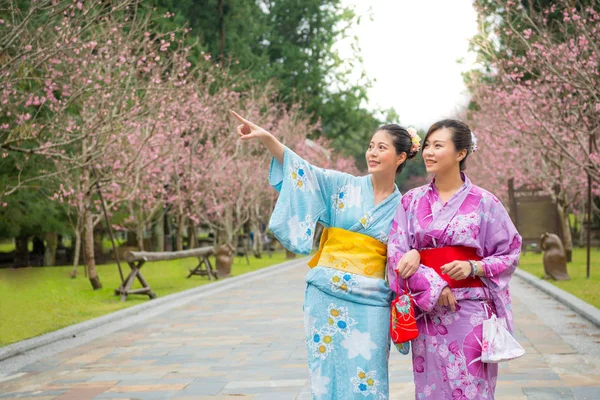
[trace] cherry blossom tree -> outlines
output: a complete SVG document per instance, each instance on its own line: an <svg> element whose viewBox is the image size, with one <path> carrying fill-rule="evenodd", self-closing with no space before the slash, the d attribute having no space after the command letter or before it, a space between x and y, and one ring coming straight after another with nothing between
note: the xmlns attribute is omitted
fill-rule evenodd
<svg viewBox="0 0 600 400"><path fill-rule="evenodd" d="M480 34L472 41L486 69L472 72L467 79L473 101L467 116L479 139L481 152L475 157L473 170L479 181L497 193L506 193L507 180L514 177L516 186L541 187L555 198L561 218L567 249L572 248L568 213L579 209L583 201L588 175L596 185L600 182L600 154L598 150L598 131L600 124L600 73L598 67L598 52L600 17L593 7L561 0L542 10L526 9L513 1L497 0L490 2L497 6L498 14L496 20L488 18L485 9L478 10L482 17Z"/></svg>
<svg viewBox="0 0 600 400"><path fill-rule="evenodd" d="M74 273L79 261L79 250L83 245L89 278L94 289L102 287L96 268L94 249L94 230L103 220L103 207L107 210L111 226L135 231L139 248L143 249L144 229L166 210L177 226L177 249L183 248L183 236L187 227L192 243L197 225L206 225L218 232L219 243L233 243L236 235L249 221L257 233L271 212L276 192L267 187L270 156L260 145L239 142L228 111L236 108L277 134L283 142L316 165L357 173L353 161L334 155L327 140L307 141L308 137L316 128L298 106L288 107L278 102L274 88L245 81L242 91L235 85L241 77L231 77L206 56L192 67L184 40L186 31L164 32L155 29L150 14L141 12L139 0L127 0L108 4L103 1L40 0L32 3L26 11L10 8L10 19L0 21L0 152L26 154L32 164L41 158L54 166L26 179L16 178L10 186L2 189L1 198L32 182L51 178L59 182L52 199L67 205L75 237ZM116 213L128 216L116 222Z"/></svg>

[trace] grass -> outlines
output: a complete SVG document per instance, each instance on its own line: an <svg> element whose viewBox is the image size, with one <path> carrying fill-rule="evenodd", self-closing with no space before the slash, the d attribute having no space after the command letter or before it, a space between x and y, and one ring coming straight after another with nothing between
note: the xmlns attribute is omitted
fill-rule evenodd
<svg viewBox="0 0 600 400"><path fill-rule="evenodd" d="M49 332L141 303L149 301L147 296L131 295L126 302L121 302L119 297L114 294L114 289L121 285L117 265L114 263L98 266L98 273L104 289L93 291L88 279L84 278L82 268L79 269L80 275L75 279L68 278L72 267L55 267L8 269L0 269L0 346L2 346ZM188 269L197 266L197 259L189 258L170 261L148 262L141 268L142 273L158 297L203 285L210 282L207 277L193 276L186 280ZM260 260L250 256L250 265L247 265L245 258L236 257L232 269L232 275L236 276L285 261L285 252L275 252L270 259L266 253ZM121 264L125 275L129 270L128 264ZM211 263L215 266L213 257Z"/></svg>
<svg viewBox="0 0 600 400"><path fill-rule="evenodd" d="M15 250L15 244L14 240L0 240L0 252L7 253L11 252ZM103 249L106 251L112 251L112 242L110 238L106 237L103 240ZM115 245L118 247L126 243L126 240L115 237ZM63 244L66 248L71 246L71 238L63 238ZM29 239L28 244L28 248L31 253L33 248L33 244L31 239ZM200 239L208 239L208 233L197 236Z"/></svg>
<svg viewBox="0 0 600 400"><path fill-rule="evenodd" d="M569 281L556 281L550 280L547 281L600 309L600 251L596 248L591 248L591 258L590 263L591 275L590 279L586 279L586 248L575 248L573 251L573 261L567 264L567 271L571 278ZM544 276L543 267L542 254L537 254L530 252L521 256L519 267L520 268L540 278Z"/></svg>
<svg viewBox="0 0 600 400"><path fill-rule="evenodd" d="M0 241L0 252L7 253L11 252L15 250L15 244L14 240L9 240L5 241ZM112 243L110 238L103 238L103 247L105 251L112 251ZM117 247L122 246L125 242L125 240L120 240L115 237L115 243ZM70 248L71 243L71 239L65 238L63 241L63 245ZM31 252L33 249L33 244L31 238L28 241L28 250Z"/></svg>
<svg viewBox="0 0 600 400"><path fill-rule="evenodd" d="M14 240L2 240L4 241L0 241L0 252L7 253L14 251L16 247L15 244ZM33 249L33 244L31 240L29 240L28 243L28 250L31 252Z"/></svg>

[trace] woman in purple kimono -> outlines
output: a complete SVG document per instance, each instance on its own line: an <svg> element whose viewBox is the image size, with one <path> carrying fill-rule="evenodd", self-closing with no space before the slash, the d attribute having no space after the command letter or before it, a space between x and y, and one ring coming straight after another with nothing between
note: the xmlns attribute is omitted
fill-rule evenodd
<svg viewBox="0 0 600 400"><path fill-rule="evenodd" d="M481 363L482 322L493 314L506 318L508 328L512 331L512 310L508 284L520 258L521 238L502 204L493 194L472 184L464 173L467 158L475 149L475 138L466 124L455 120L443 120L432 125L425 137L422 154L428 172L435 175L430 184L409 191L403 197L394 218L388 243L388 275L391 288L397 291L408 287L413 296L419 336L412 341L413 368L417 400L426 398L442 400L493 399L497 380L497 364ZM402 257L413 248L420 252L421 263L416 270Z"/></svg>

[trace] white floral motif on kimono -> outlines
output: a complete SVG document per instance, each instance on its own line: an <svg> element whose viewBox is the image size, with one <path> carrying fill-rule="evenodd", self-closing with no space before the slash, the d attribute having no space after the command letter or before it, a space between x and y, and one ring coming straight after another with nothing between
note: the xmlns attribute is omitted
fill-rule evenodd
<svg viewBox="0 0 600 400"><path fill-rule="evenodd" d="M336 214L344 211L352 207L359 207L361 204L361 190L360 186L358 186L347 184L338 189L338 190L332 197L332 203L335 210Z"/></svg>
<svg viewBox="0 0 600 400"><path fill-rule="evenodd" d="M328 394L327 386L331 380L328 376L322 376L321 372L321 368L311 371L311 388L312 394L316 396L317 399L321 398L321 396Z"/></svg>
<svg viewBox="0 0 600 400"><path fill-rule="evenodd" d="M384 231L380 232L377 238L379 241L385 244L387 243L389 236L387 232L382 232Z"/></svg>
<svg viewBox="0 0 600 400"><path fill-rule="evenodd" d="M354 279L352 274L340 272L335 271L333 275L330 280L330 288L334 293L340 291L347 293L351 293L353 288L358 288L359 286L358 282Z"/></svg>
<svg viewBox="0 0 600 400"><path fill-rule="evenodd" d="M372 223L373 219L373 218L370 212L368 212L359 220L361 224L365 229Z"/></svg>
<svg viewBox="0 0 600 400"><path fill-rule="evenodd" d="M307 338L307 343L314 356L319 358L324 359L330 354L334 346L334 342L338 339L336 337L338 333L345 337L349 334L349 328L357 324L356 321L348 316L348 311L346 307L338 307L332 303L328 307L328 313L329 317L326 325L321 327L320 329L312 328L311 333Z"/></svg>
<svg viewBox="0 0 600 400"><path fill-rule="evenodd" d="M295 245L302 241L306 241L308 239L312 239L314 232L312 221L312 217L309 213L302 222L295 215L289 219L288 224L288 232L290 243L293 245Z"/></svg>
<svg viewBox="0 0 600 400"><path fill-rule="evenodd" d="M358 366L357 368L357 375L351 378L351 382L354 388L354 392L364 394L362 395L366 397L370 395L377 395L377 388L381 383L375 379L376 371L372 371L366 372Z"/></svg>
<svg viewBox="0 0 600 400"><path fill-rule="evenodd" d="M292 168L289 172L291 180L293 184L294 188L304 191L305 190L312 190L309 180L307 172L307 167L301 163L295 161Z"/></svg>
<svg viewBox="0 0 600 400"><path fill-rule="evenodd" d="M344 336L347 336L349 332L349 328L350 328L358 323L355 320L349 317L347 307L337 307L335 304L331 303L328 308L329 317L328 321L328 325L333 328Z"/></svg>
<svg viewBox="0 0 600 400"><path fill-rule="evenodd" d="M361 332L355 329L350 332L350 334L341 342L342 346L348 350L348 359L352 359L360 355L366 360L371 360L371 351L377 348L376 344L371 341L370 332Z"/></svg>
<svg viewBox="0 0 600 400"><path fill-rule="evenodd" d="M332 351L334 347L334 342L335 330L332 330L327 327L324 327L319 330L313 327L311 334L307 339L310 344L309 346L311 349L314 357L317 357L323 359L327 358Z"/></svg>
<svg viewBox="0 0 600 400"><path fill-rule="evenodd" d="M297 245L299 242L304 241L311 239L314 234L313 222L312 221L312 217L309 213L301 223L297 216L294 216L289 219L288 224L289 240L292 245Z"/></svg>

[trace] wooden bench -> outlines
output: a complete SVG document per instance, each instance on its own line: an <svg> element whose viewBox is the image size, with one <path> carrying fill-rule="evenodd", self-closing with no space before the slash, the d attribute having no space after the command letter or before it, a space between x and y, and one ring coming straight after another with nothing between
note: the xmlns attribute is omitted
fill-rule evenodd
<svg viewBox="0 0 600 400"><path fill-rule="evenodd" d="M125 253L124 258L131 270L125 281L119 288L115 289L115 294L121 296L121 300L125 301L130 294L141 294L148 295L152 300L158 296L151 290L150 286L143 276L140 270L146 261L165 261L193 257L197 257L199 261L198 265L194 269L190 269L190 274L186 277L188 278L194 275L208 276L210 280L218 279L217 273L211 264L208 257L215 254L214 247L205 247L187 250L171 252L146 252L130 251ZM132 285L137 277L142 287L137 289L132 289Z"/></svg>

